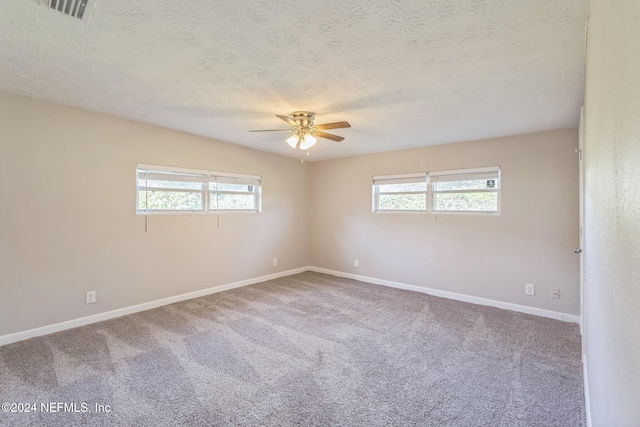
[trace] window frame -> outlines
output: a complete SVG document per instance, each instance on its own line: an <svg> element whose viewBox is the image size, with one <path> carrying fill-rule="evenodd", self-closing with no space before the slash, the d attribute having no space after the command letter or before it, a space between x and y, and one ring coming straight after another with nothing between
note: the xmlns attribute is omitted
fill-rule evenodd
<svg viewBox="0 0 640 427"><path fill-rule="evenodd" d="M249 175L232 174L217 172L211 172L215 174L206 184L207 200L208 212L215 213L261 213L261 190L262 186L260 177ZM228 209L212 208L212 194L235 194L252 195L254 198L255 209ZM254 192L245 191L220 190L216 189L215 191L210 189L210 184L213 183L218 184L218 178L223 178L221 183L226 183L223 181L238 181L237 184L246 185L241 183L242 180L248 185L253 185L257 188ZM229 184L233 182L225 182Z"/></svg>
<svg viewBox="0 0 640 427"><path fill-rule="evenodd" d="M429 189L428 175L424 172L418 172L420 173L414 173L389 175L373 176L372 179L372 213L428 213L429 201L428 193ZM396 210L380 209L379 207L380 195L405 195L408 194L425 194L425 209L418 210L416 209L400 209ZM420 183L424 180L426 189L423 191L403 191L383 192L379 191L379 186L385 184L401 183L400 181L407 181L403 183Z"/></svg>
<svg viewBox="0 0 640 427"><path fill-rule="evenodd" d="M262 213L262 176L221 172L145 164L137 163L136 168L136 215L145 215L208 214L245 213ZM201 193L201 209L139 209L141 191L152 191L155 190L173 192ZM140 173L147 174L154 173L172 175L188 175L196 177L192 182L199 182L201 189L188 189L164 187L150 187L146 185L142 187L139 185ZM254 196L255 209L223 209L213 208L211 202L211 193L220 194L224 193L239 194L250 194ZM239 183L246 182L257 187L254 192L210 191L210 183L217 183L219 177L224 181L235 180Z"/></svg>
<svg viewBox="0 0 640 427"><path fill-rule="evenodd" d="M500 166L492 166L490 167L473 168L402 174L372 176L372 213L376 214L397 213L421 213L439 215L476 215L501 216L501 195L502 191L501 172ZM471 193L489 193L497 193L497 211L461 210L439 210L435 208L436 194ZM466 175L476 175L481 174L490 175L495 173L498 176L490 178L497 180L496 188L468 189L442 190L434 190L437 180L439 176ZM393 210L379 209L380 194L422 194L426 194L426 206L424 210L407 209L405 210ZM411 179L412 178L424 178L426 182L426 191L414 191L380 192L378 187L384 184L387 180L390 185L395 180ZM418 180L414 182L422 182Z"/></svg>
<svg viewBox="0 0 640 427"><path fill-rule="evenodd" d="M429 173L429 185L430 203L429 201L430 212L436 215L479 215L500 216L501 212L501 191L502 187L501 176L501 171L499 166L489 167L436 171ZM461 193L471 194L488 193L497 193L497 211L468 210L439 210L435 208L436 194L448 194ZM464 175L492 174L496 173L497 177L490 177L497 181L498 185L491 189L487 188L481 189L473 189L437 190L433 190L437 183L437 177L441 176ZM434 181L432 178L436 178Z"/></svg>

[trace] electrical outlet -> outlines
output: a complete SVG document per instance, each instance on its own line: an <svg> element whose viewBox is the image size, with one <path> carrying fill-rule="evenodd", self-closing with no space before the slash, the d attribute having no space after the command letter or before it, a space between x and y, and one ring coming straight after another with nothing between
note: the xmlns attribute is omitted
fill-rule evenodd
<svg viewBox="0 0 640 427"><path fill-rule="evenodd" d="M359 268L359 261L358 259L354 259L354 266L355 268Z"/></svg>
<svg viewBox="0 0 640 427"><path fill-rule="evenodd" d="M525 294L527 295L531 295L531 296L535 295L535 285L533 284L525 284Z"/></svg>
<svg viewBox="0 0 640 427"><path fill-rule="evenodd" d="M560 299L560 292L559 288L551 288L551 298L554 299Z"/></svg>
<svg viewBox="0 0 640 427"><path fill-rule="evenodd" d="M85 304L92 304L96 302L96 291L90 291L85 293Z"/></svg>
<svg viewBox="0 0 640 427"><path fill-rule="evenodd" d="M278 260L277 258L273 258L273 266L277 266L278 264Z"/></svg>

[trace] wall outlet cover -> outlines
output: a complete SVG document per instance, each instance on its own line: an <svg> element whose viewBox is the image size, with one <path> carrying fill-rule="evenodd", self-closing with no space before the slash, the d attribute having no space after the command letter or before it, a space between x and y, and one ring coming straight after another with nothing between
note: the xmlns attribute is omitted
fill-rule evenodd
<svg viewBox="0 0 640 427"><path fill-rule="evenodd" d="M96 302L96 292L94 291L90 291L85 293L85 304L92 304Z"/></svg>
<svg viewBox="0 0 640 427"><path fill-rule="evenodd" d="M527 295L531 295L531 296L535 295L535 285L533 284L526 284L525 287L525 294Z"/></svg>

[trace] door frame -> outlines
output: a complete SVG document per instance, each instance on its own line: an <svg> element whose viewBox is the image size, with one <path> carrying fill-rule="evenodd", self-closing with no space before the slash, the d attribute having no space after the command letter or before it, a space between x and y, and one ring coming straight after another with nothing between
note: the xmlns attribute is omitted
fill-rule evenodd
<svg viewBox="0 0 640 427"><path fill-rule="evenodd" d="M585 255L584 251L585 247L585 213L584 192L585 188L584 181L584 105L580 110L578 151L579 173L579 247L581 250L579 254L580 260L580 270L579 274L580 286L580 330L582 337L582 344L583 354L586 347L585 342L585 330L586 314L584 309L585 285Z"/></svg>

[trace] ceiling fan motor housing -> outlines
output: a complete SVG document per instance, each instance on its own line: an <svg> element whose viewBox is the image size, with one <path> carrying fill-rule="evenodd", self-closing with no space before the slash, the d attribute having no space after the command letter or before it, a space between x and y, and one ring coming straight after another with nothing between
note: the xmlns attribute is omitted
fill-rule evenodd
<svg viewBox="0 0 640 427"><path fill-rule="evenodd" d="M315 118L315 114L311 112L297 111L290 114L290 118L297 123L300 127L304 128L308 128L313 125L313 122Z"/></svg>

